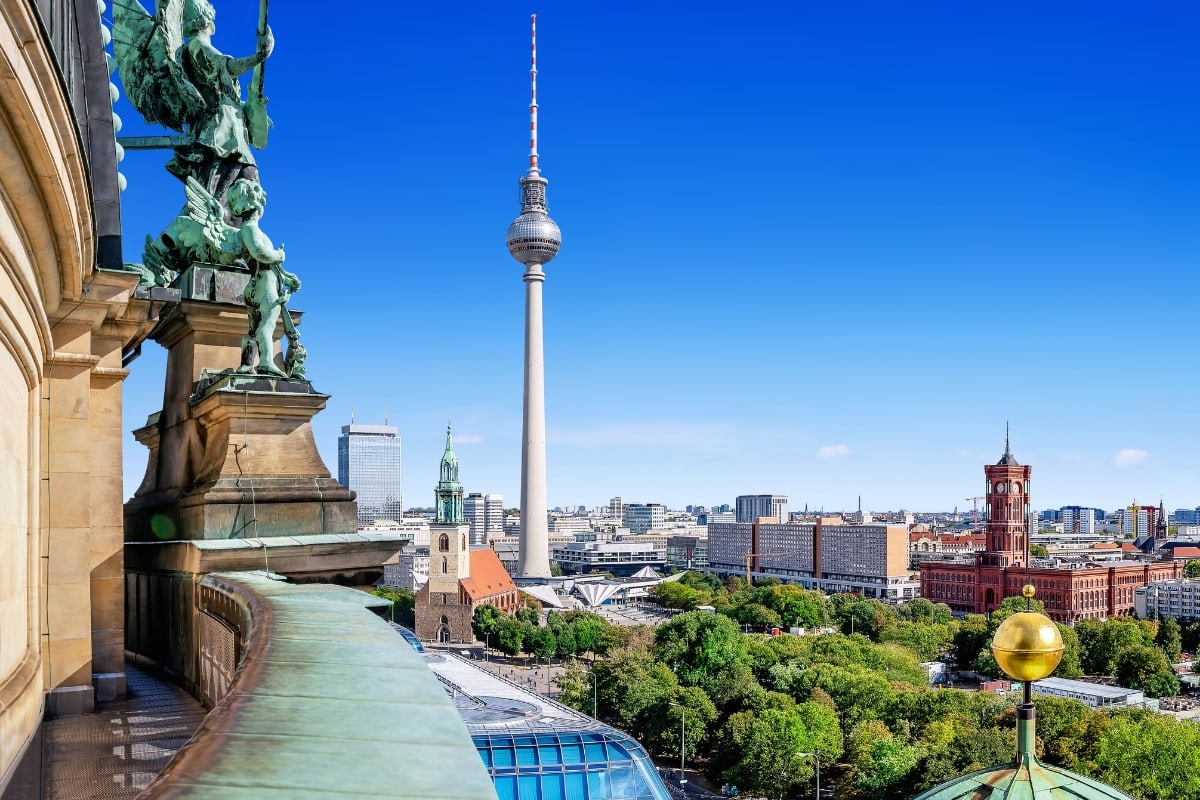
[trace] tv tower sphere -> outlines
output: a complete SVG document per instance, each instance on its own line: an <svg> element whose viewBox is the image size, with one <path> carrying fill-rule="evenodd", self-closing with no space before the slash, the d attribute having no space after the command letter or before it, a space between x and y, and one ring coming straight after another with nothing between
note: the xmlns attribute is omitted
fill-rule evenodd
<svg viewBox="0 0 1200 800"><path fill-rule="evenodd" d="M561 235L559 227L546 212L529 208L530 203L526 197L523 211L517 219L512 222L508 229L506 239L507 248L514 259L523 264L546 264L555 257L561 244ZM523 178L522 183L523 194L540 194L544 206L545 180L538 178ZM531 186L535 182L540 185Z"/></svg>

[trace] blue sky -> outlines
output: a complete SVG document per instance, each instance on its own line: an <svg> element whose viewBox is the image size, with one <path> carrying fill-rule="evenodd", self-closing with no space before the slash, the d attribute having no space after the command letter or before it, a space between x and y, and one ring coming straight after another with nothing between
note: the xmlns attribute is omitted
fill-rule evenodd
<svg viewBox="0 0 1200 800"><path fill-rule="evenodd" d="M1035 507L1081 504L1109 508L1164 499L1169 508L1200 505L1195 310L1200 247L1200 6L1191 3L883 1L652 4L621 2L319 4L294 0L271 8L277 44L265 77L276 129L258 161L270 200L262 223L305 283L296 297L313 385L333 398L313 426L325 461L336 471L336 437L355 407L359 422L392 421L404 437L405 505L430 505L446 421L454 421L466 490L501 492L512 506L519 498L524 271L503 248L506 227L519 211L517 180L526 168L529 12L538 12L541 162L551 209L565 240L544 284L550 505L599 504L616 494L630 501L712 505L745 493L785 493L794 507L846 508L948 510L981 489L983 462L998 460L1008 419L1016 458L1033 466ZM143 236L160 231L182 203L181 185L163 171L164 153L131 152L123 163L125 257L139 261ZM161 406L164 352L148 344L126 384L126 428ZM237 56L251 52L258 3L218 1L217 46ZM144 450L129 438L125 492L132 495L145 465ZM122 99L125 134L152 133Z"/></svg>

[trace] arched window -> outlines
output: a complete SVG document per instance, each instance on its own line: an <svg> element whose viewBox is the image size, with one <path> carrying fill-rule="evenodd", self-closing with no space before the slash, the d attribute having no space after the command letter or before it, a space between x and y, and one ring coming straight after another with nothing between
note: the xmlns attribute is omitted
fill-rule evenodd
<svg viewBox="0 0 1200 800"><path fill-rule="evenodd" d="M444 552L448 552L449 548L449 538L447 534L443 533L439 538L439 551Z"/></svg>
<svg viewBox="0 0 1200 800"><path fill-rule="evenodd" d="M442 573L445 574L448 572L448 561L446 557L442 557Z"/></svg>

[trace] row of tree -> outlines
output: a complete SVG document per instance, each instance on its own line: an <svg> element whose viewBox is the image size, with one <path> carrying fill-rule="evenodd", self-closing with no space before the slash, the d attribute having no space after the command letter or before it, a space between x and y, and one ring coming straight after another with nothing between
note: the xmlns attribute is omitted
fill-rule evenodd
<svg viewBox="0 0 1200 800"><path fill-rule="evenodd" d="M958 667L993 677L1002 676L987 646L1001 621L1026 606L1024 598L1009 598L990 616L968 615L964 620L954 620L948 607L921 598L896 607L847 593L831 596L768 578L751 587L737 577L722 583L713 576L690 573L675 582L662 584L654 590L654 599L665 607L683 609L707 604L737 622L760 630L776 627L816 627L832 625L847 633L859 633L878 643L902 645L926 662L952 655ZM1167 619L1157 623L1120 616L1103 622L1088 618L1074 627L1058 624L1067 649L1056 674L1070 679L1088 675L1115 677L1122 685L1141 690L1151 697L1173 696L1180 690L1172 665L1178 659L1183 644L1200 645L1200 621L1182 631L1176 619ZM1031 601L1031 609L1045 614L1041 601Z"/></svg>
<svg viewBox="0 0 1200 800"><path fill-rule="evenodd" d="M683 613L647 641L632 637L589 673L577 665L563 679L564 696L586 712L596 700L601 716L634 734L660 754L678 755L682 708L687 707L685 752L716 780L731 780L763 796L780 796L811 779L812 761L795 753L817 754L841 796L860 798L902 797L974 769L1011 760L1015 747L1014 698L953 690L931 690L919 662L947 655L986 674L999 674L987 646L1000 621L1026 606L1024 599L1012 598L989 617L952 618L949 608L920 599L897 608L852 595L826 596L769 580L752 587L741 581L689 575L657 591L657 601L667 606L712 605L719 614ZM1093 710L1076 701L1039 697L1039 752L1046 760L1114 784L1138 798L1200 797L1200 750L1188 749L1196 736L1196 726L1140 710ZM1154 696L1177 693L1178 683L1170 666L1190 639L1200 639L1200 626L1122 618L1061 627L1067 650L1058 675L1109 674ZM834 627L841 635L802 637L743 634L738 626ZM815 745L823 730L811 704L828 708L839 725L840 744ZM1172 747L1172 769L1158 767L1156 748ZM707 735L694 722L716 715ZM712 706L711 713L700 699L687 689L700 688ZM1031 610L1045 612L1034 600Z"/></svg>

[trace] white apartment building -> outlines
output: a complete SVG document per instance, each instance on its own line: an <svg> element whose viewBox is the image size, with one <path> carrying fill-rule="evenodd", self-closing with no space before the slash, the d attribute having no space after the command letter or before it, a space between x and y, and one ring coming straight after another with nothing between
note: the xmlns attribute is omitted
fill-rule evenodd
<svg viewBox="0 0 1200 800"><path fill-rule="evenodd" d="M757 518L773 517L782 523L788 520L788 497L783 495L743 495L736 498L735 506L736 512L736 523L753 523Z"/></svg>
<svg viewBox="0 0 1200 800"><path fill-rule="evenodd" d="M1062 526L1061 530L1065 534L1075 534L1090 535L1096 533L1095 508L1075 506L1065 506L1060 509L1059 520Z"/></svg>
<svg viewBox="0 0 1200 800"><path fill-rule="evenodd" d="M428 546L422 547L409 546L404 548L384 565L383 584L391 588L404 588L416 592L427 582L429 577L430 551Z"/></svg>
<svg viewBox="0 0 1200 800"><path fill-rule="evenodd" d="M1160 619L1170 616L1182 620L1200 620L1200 580L1183 578L1174 580L1155 581L1134 590L1134 610L1140 619Z"/></svg>
<svg viewBox="0 0 1200 800"><path fill-rule="evenodd" d="M664 505L651 503L652 504L624 504L624 527L628 528L631 533L643 533L647 531L665 528L666 510Z"/></svg>
<svg viewBox="0 0 1200 800"><path fill-rule="evenodd" d="M488 493L471 493L463 498L463 514L464 522L470 525L469 539L471 546L482 545L488 543L489 537L503 535L504 531L503 495Z"/></svg>

